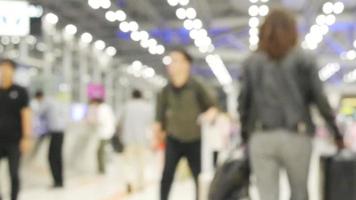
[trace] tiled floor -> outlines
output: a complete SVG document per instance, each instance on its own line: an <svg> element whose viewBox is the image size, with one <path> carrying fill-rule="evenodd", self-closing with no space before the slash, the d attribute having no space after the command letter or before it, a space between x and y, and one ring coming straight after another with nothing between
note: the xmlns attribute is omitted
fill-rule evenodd
<svg viewBox="0 0 356 200"><path fill-rule="evenodd" d="M107 200L158 200L158 184L151 184L142 191L129 195L125 195L126 185L123 180L123 162L118 155L111 158L108 175L104 176L97 175L90 165L84 163L85 158L80 157L84 161L78 160L80 168L76 170L68 169L66 175L67 179L65 188L58 190L48 189L51 182L47 167L45 151L43 147L41 152L36 159L31 162L25 161L22 169L23 179L23 188L20 200ZM194 200L194 186L192 180L179 178L181 180L174 184L171 196L171 200ZM318 180L319 182L317 159L314 159L309 185L311 197L310 200L318 200ZM2 161L0 171L0 180L1 190L3 194L8 194L8 179L6 171L7 169L6 165ZM288 196L288 188L285 180L281 185L283 193L281 200L286 200ZM253 200L257 200L255 192L253 192ZM322 148L321 143L315 146Z"/></svg>

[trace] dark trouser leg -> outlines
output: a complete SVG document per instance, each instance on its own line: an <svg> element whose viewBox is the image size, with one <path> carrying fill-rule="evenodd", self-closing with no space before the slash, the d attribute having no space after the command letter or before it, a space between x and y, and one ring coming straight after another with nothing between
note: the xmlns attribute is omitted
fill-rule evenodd
<svg viewBox="0 0 356 200"><path fill-rule="evenodd" d="M49 161L50 167L54 182L54 186L63 186L63 164L62 151L64 136L63 132L54 132L56 133L51 133L51 140L49 150Z"/></svg>
<svg viewBox="0 0 356 200"><path fill-rule="evenodd" d="M194 180L196 187L196 200L200 199L199 198L199 175L201 172L201 141L197 141L199 142L195 142L187 144L185 150L185 156L187 157L189 166L192 172Z"/></svg>
<svg viewBox="0 0 356 200"><path fill-rule="evenodd" d="M101 140L99 143L98 151L97 152L98 168L98 172L102 174L105 173L105 148L106 142L105 140Z"/></svg>
<svg viewBox="0 0 356 200"><path fill-rule="evenodd" d="M11 183L11 200L17 200L18 195L20 188L19 168L20 164L20 150L18 145L10 145L9 148L7 153L8 153L9 168Z"/></svg>
<svg viewBox="0 0 356 200"><path fill-rule="evenodd" d="M182 156L182 151L181 146L179 142L173 139L168 137L167 140L167 144L165 154L165 161L163 173L161 182L160 191L160 199L163 200L168 200L169 194L173 181L178 162Z"/></svg>

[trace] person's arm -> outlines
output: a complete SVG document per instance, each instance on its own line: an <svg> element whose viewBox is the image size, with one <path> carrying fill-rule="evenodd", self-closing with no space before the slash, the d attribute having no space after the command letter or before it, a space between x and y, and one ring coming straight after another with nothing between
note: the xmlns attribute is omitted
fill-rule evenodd
<svg viewBox="0 0 356 200"><path fill-rule="evenodd" d="M22 153L27 153L30 147L30 143L32 134L32 114L31 110L29 106L29 98L27 93L25 92L24 91L24 95L22 98L21 107L21 121L22 131L22 135L20 143L20 149Z"/></svg>
<svg viewBox="0 0 356 200"><path fill-rule="evenodd" d="M166 105L166 101L164 95L165 95L163 90L162 92L158 94L157 99L156 106L155 121L152 128L155 138L156 142L160 143L164 141L166 136L165 130L165 119Z"/></svg>
<svg viewBox="0 0 356 200"><path fill-rule="evenodd" d="M219 112L219 109L217 105L217 101L210 92L209 89L204 86L203 83L198 82L198 94L199 102L204 111L201 116L199 120L200 121L206 121L210 122L214 120L217 116Z"/></svg>
<svg viewBox="0 0 356 200"><path fill-rule="evenodd" d="M329 103L326 95L324 91L323 85L320 79L318 74L317 65L315 60L311 58L309 58L307 65L309 68L309 74L310 92L310 96L312 103L315 103L320 113L325 120L334 136L336 143L340 149L344 146L343 141L343 137L339 130L339 128L337 127L335 114Z"/></svg>
<svg viewBox="0 0 356 200"><path fill-rule="evenodd" d="M240 93L238 99L238 112L240 116L241 132L241 136L243 144L247 143L248 139L249 139L248 126L250 118L251 100L251 87L250 78L246 67L244 67L243 70L240 83Z"/></svg>

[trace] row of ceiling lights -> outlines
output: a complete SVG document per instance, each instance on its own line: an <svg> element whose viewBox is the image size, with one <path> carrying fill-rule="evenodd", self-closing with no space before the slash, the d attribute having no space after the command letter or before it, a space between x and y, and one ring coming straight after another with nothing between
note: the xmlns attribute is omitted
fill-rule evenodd
<svg viewBox="0 0 356 200"><path fill-rule="evenodd" d="M258 28L260 24L260 17L264 17L267 15L268 15L270 9L269 8L266 4L269 0L257 1L259 0L251 0L252 5L250 7L248 11L250 17L249 22L249 28L250 26L249 33L250 37L249 38L250 50L256 50L259 42L259 30Z"/></svg>
<svg viewBox="0 0 356 200"><path fill-rule="evenodd" d="M106 14L105 12L105 17L107 21L114 23L115 22L119 22L119 28L122 32L127 33L131 32L130 33L130 37L133 41L138 42L140 42L141 47L147 49L150 54L155 55L163 55L165 52L165 47L157 42L158 41L150 37L148 32L143 30L139 30L140 28L137 22L135 21L128 21L127 19L127 15L123 10L119 10L115 11L109 10L111 6L111 4L110 0L88 0L88 4L91 8L96 9L102 8L107 10Z"/></svg>
<svg viewBox="0 0 356 200"><path fill-rule="evenodd" d="M203 28L203 23L197 16L197 11L192 7L185 8L190 4L190 0L167 0L167 3L172 7L177 7L176 12L177 18L183 21L183 27L189 31L189 35L192 40L194 40L194 45L198 48L201 53L210 53L206 57L206 61L221 85L228 85L232 82L232 78L220 56L213 53L215 49L214 45L212 43L212 39L208 35L208 31ZM163 60L165 64L169 64L170 60L167 56Z"/></svg>
<svg viewBox="0 0 356 200"><path fill-rule="evenodd" d="M345 8L344 3L343 3L339 1L338 2L332 3L333 2L328 2L324 3L322 8L323 14L317 16L316 21L316 23L311 27L309 33L305 36L305 40L302 43L302 47L305 49L315 50L322 41L324 37L329 31L329 27L335 23L336 21L336 16L342 14Z"/></svg>
<svg viewBox="0 0 356 200"><path fill-rule="evenodd" d="M94 46L96 49L101 51L104 50L104 48L106 53L110 56L115 56L117 52L116 48L111 46L109 46L105 50L106 44L103 40L98 40L94 42ZM69 24L64 27L64 31L67 36L74 36L77 32L78 30L76 26L72 24ZM59 19L58 16L53 13L49 13L45 15L45 21L50 24L54 25L58 23ZM85 32L80 37L80 41L84 43L85 44L89 44L93 41L93 37L91 33Z"/></svg>

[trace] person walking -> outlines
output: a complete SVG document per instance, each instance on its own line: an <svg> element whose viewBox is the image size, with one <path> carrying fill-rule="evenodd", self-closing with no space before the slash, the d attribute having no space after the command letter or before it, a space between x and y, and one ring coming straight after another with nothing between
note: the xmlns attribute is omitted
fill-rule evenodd
<svg viewBox="0 0 356 200"><path fill-rule="evenodd" d="M170 61L167 67L170 82L162 91L158 98L156 113L156 121L154 129L158 140L165 140L166 145L165 154L165 161L160 190L160 200L168 200L170 191L177 165L183 157L187 158L189 166L192 172L196 187L196 199L199 199L199 195L198 177L201 171L201 131L198 123L198 119L201 115L207 120L212 119L218 112L215 101L204 85L198 80L191 75L191 67L193 60L192 56L188 52L183 49L173 49L169 55Z"/></svg>
<svg viewBox="0 0 356 200"><path fill-rule="evenodd" d="M256 177L260 200L279 200L279 174L281 169L286 169L291 189L291 200L308 200L307 182L312 151L312 137L316 129L311 118L311 106L315 104L329 126L338 147L343 149L343 140L335 121L335 115L329 104L318 75L318 66L313 56L297 47L298 43L298 32L296 19L289 10L278 8L271 11L263 23L260 29L258 50L252 53L243 64L243 71L239 101L239 111L242 129L243 142L249 146L249 155L253 172Z"/></svg>
<svg viewBox="0 0 356 200"><path fill-rule="evenodd" d="M11 200L17 200L20 189L20 177L19 172L21 155L26 153L29 149L32 129L31 116L31 110L29 107L29 97L26 89L14 83L14 75L17 65L13 60L7 59L1 59L0 62L0 158L6 158L8 161L11 184Z"/></svg>

